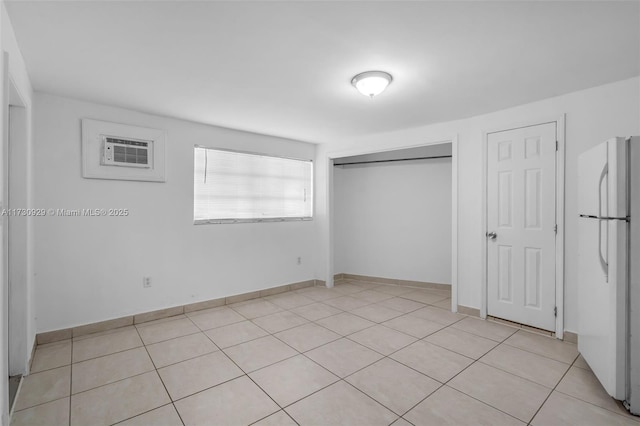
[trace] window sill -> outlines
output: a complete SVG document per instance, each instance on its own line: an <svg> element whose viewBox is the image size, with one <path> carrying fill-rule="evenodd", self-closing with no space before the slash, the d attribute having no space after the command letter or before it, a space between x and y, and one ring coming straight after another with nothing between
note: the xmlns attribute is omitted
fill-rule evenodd
<svg viewBox="0 0 640 426"><path fill-rule="evenodd" d="M314 217L303 217L301 218L279 218L257 219L206 219L194 220L194 225L215 224L227 224L250 223L275 222L289 222L312 221Z"/></svg>

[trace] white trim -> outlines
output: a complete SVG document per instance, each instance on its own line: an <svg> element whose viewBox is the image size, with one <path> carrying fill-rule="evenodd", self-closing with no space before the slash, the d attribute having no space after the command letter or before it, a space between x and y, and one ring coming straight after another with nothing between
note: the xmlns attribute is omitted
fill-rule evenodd
<svg viewBox="0 0 640 426"><path fill-rule="evenodd" d="M451 265L451 312L458 312L458 135L456 135L451 139L452 147L452 244L451 248L452 252Z"/></svg>
<svg viewBox="0 0 640 426"><path fill-rule="evenodd" d="M457 139L457 134L450 136L429 138L429 142L418 143L414 144L391 147L383 147L375 149L373 148L356 148L344 150L332 151L325 154L329 159L334 159L352 156L371 154L401 150L448 143L452 143L453 139Z"/></svg>
<svg viewBox="0 0 640 426"><path fill-rule="evenodd" d="M257 156L264 157L284 159L297 161L314 163L314 159L296 157L292 157L277 155L268 154L261 152L253 151L241 150L226 148L222 148L211 146L198 144L194 144L194 148L206 149L206 150L227 152Z"/></svg>
<svg viewBox="0 0 640 426"><path fill-rule="evenodd" d="M333 207L333 191L334 163L333 158L327 156L326 163L327 170L326 177L326 199L327 221L328 242L327 249L325 256L327 272L325 280L327 289L334 287L334 260L333 256L334 250L334 233L333 218L334 214Z"/></svg>
<svg viewBox="0 0 640 426"><path fill-rule="evenodd" d="M8 289L9 285L9 258L8 229L9 225L8 216L0 218L2 233L0 260L2 264L2 270L0 276L2 283L2 289L0 289L0 330L2 353L0 357L0 368L2 375L0 382L0 410L3 425L8 425L10 419L9 414L10 410L9 403L9 388L8 384L9 372L9 293ZM1 68L2 104L1 108L2 114L2 153L3 151L1 170L2 175L0 205L3 209L8 207L9 189L9 102L10 95L9 72L9 54L3 50Z"/></svg>
<svg viewBox="0 0 640 426"><path fill-rule="evenodd" d="M260 219L261 218L243 219L232 219L228 218L224 219L197 219L193 221L193 225L220 224L235 224L258 223L281 222L289 222L312 221L314 217L310 216L304 217L279 217Z"/></svg>
<svg viewBox="0 0 640 426"><path fill-rule="evenodd" d="M430 138L428 142L417 144L378 149L360 148L326 153L326 175L327 179L326 196L326 201L328 242L326 250L326 287L333 287L334 267L334 245L333 222L334 218L333 205L333 169L334 159L352 156L394 151L406 149L448 143L452 143L452 264L451 278L452 306L452 312L457 312L458 291L458 134L448 137Z"/></svg>
<svg viewBox="0 0 640 426"><path fill-rule="evenodd" d="M487 276L488 272L487 263L487 238L486 233L488 232L487 221L487 201L488 191L487 187L488 159L487 144L489 131L484 131L482 138L482 175L481 179L482 185L481 210L481 233L480 237L482 242L481 247L481 295L480 318L486 319L487 315L487 283L488 285Z"/></svg>
<svg viewBox="0 0 640 426"><path fill-rule="evenodd" d="M488 193L487 184L488 160L487 155L487 140L489 134L504 131L550 123L556 123L556 139L558 143L558 149L556 153L556 223L559 229L555 240L556 260L556 300L557 314L555 326L556 338L562 339L564 332L564 207L565 173L565 114L558 117L531 121L484 131L482 145L483 154L482 165L482 210L481 214L482 226L481 263L482 267L481 282L481 300L480 315L482 319L487 317L487 284L488 265L486 232L488 231L487 224L487 197Z"/></svg>
<svg viewBox="0 0 640 426"><path fill-rule="evenodd" d="M564 237L565 178L565 124L566 116L563 114L557 119L556 134L558 145L556 156L556 222L557 226L556 247L556 304L557 308L556 327L556 338L560 339L564 339Z"/></svg>

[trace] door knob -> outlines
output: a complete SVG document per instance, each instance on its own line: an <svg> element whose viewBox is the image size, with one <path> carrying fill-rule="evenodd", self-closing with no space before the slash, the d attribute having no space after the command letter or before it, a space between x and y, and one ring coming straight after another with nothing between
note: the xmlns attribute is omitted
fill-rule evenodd
<svg viewBox="0 0 640 426"><path fill-rule="evenodd" d="M494 232L487 232L486 235L489 239L494 240L497 238L497 234Z"/></svg>

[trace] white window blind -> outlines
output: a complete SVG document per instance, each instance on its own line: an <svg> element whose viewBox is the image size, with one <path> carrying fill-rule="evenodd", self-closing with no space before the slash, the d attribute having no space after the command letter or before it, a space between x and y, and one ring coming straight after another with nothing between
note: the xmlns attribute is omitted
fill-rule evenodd
<svg viewBox="0 0 640 426"><path fill-rule="evenodd" d="M194 148L194 219L195 223L214 223L311 219L313 206L313 162L306 160L300 160L198 147Z"/></svg>

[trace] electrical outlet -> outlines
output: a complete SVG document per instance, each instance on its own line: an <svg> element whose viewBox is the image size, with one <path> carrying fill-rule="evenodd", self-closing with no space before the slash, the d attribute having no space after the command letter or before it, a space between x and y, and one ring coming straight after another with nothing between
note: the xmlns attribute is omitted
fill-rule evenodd
<svg viewBox="0 0 640 426"><path fill-rule="evenodd" d="M143 277L143 288L148 288L152 286L151 281L151 277Z"/></svg>
<svg viewBox="0 0 640 426"><path fill-rule="evenodd" d="M297 265L301 265L302 261L302 258L301 257L297 257Z"/></svg>

